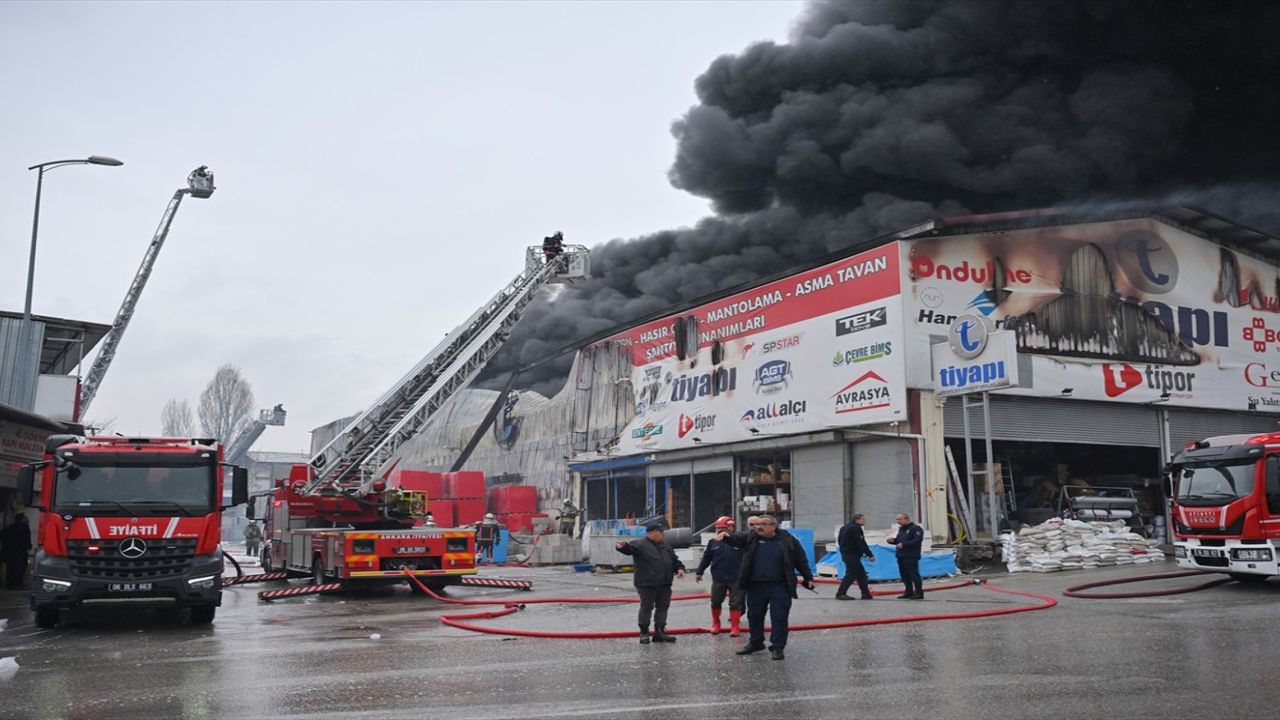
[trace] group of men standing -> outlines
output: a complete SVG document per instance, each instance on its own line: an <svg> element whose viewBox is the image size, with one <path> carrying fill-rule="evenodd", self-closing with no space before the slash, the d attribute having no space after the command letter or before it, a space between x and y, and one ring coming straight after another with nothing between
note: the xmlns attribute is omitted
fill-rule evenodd
<svg viewBox="0 0 1280 720"><path fill-rule="evenodd" d="M708 542L694 577L700 584L707 569L711 569L711 633L722 633L723 603L729 600L729 635L736 638L740 633L740 619L745 609L748 618L749 640L736 654L749 655L766 649L764 631L766 614L771 624L768 648L774 660L784 660L789 633L789 613L799 585L813 591L814 581L803 547L795 537L778 527L777 519L767 514L749 518L747 532L736 532L736 522L726 515L715 522L716 535ZM672 547L664 541L666 527L661 523L650 523L643 539L616 542L617 551L634 558L634 583L640 598L638 618L641 644L676 642L676 638L667 632L666 625L674 578L684 578L685 568ZM858 513L839 531L838 544L847 569L836 596L837 600L853 600L846 592L856 580L863 599L872 599L863 559L876 559L863 533L866 517ZM896 547L899 569L906 589L899 599L923 599L919 562L924 531L905 514L897 515L898 531L886 541ZM652 637L649 632L651 619L655 628Z"/></svg>

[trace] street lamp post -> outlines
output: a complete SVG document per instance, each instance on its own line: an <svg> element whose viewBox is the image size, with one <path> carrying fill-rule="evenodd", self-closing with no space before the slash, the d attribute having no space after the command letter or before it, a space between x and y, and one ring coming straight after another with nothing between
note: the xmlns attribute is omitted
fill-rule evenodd
<svg viewBox="0 0 1280 720"><path fill-rule="evenodd" d="M31 166L28 170L38 170L37 189L35 200L23 319L19 335L19 350L17 368L17 381L15 385L18 389L16 400L25 410L33 410L33 391L30 384L34 375L30 366L31 358L30 348L32 325L32 317L31 313L39 218L43 176L46 171L62 166L78 164L88 164L110 166L119 166L124 163L116 158L95 155L82 159L52 161ZM40 369L37 362L36 373Z"/></svg>

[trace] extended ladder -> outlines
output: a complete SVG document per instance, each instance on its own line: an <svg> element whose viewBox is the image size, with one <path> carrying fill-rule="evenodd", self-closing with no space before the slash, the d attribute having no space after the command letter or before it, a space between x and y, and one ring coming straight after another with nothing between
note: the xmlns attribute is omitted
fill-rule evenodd
<svg viewBox="0 0 1280 720"><path fill-rule="evenodd" d="M548 283L565 283L585 279L589 270L589 251L583 246L555 245L555 253L548 253L545 245L527 249L525 269L461 325L457 327L392 388L319 451L309 462L315 473L303 490L306 495L324 487L367 492L381 470L395 455L457 391L467 386L500 348L540 288Z"/></svg>
<svg viewBox="0 0 1280 720"><path fill-rule="evenodd" d="M267 426L284 426L286 419L286 412L281 405L277 405L273 408L260 410L258 419L253 421L241 431L227 447L224 456L224 462L233 465L241 465L244 458L252 446L262 434Z"/></svg>
<svg viewBox="0 0 1280 720"><path fill-rule="evenodd" d="M209 198L215 190L213 173L207 170L207 166L201 166L188 175L188 187L175 191L163 214L159 225L120 307L111 328L103 339L98 353L82 385L81 398L77 418L83 420L115 355L122 337L130 322L183 197L188 194L197 198Z"/></svg>

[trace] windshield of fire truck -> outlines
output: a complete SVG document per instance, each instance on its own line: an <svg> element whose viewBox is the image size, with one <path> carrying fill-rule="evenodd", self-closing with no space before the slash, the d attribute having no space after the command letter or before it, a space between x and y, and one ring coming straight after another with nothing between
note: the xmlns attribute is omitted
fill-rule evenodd
<svg viewBox="0 0 1280 720"><path fill-rule="evenodd" d="M1178 487L1176 499L1178 504L1186 506L1220 506L1250 494L1253 490L1258 460L1252 458L1240 460L1188 463L1178 468L1177 481Z"/></svg>
<svg viewBox="0 0 1280 720"><path fill-rule="evenodd" d="M178 461L171 465L152 462L144 465L135 463L95 464L89 457L81 455L73 468L58 472L53 500L54 512L75 514L138 515L204 515L215 510L216 465Z"/></svg>

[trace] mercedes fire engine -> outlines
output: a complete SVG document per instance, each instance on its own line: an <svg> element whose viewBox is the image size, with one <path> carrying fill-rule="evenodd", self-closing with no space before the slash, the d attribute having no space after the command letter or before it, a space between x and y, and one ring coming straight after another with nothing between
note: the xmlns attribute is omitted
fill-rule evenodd
<svg viewBox="0 0 1280 720"><path fill-rule="evenodd" d="M589 253L584 246L564 245L558 232L539 246L527 248L525 269L438 345L384 395L318 451L307 464L294 466L287 479L277 479L271 492L254 497L247 511L250 519L264 519L263 570L284 570L295 576L310 576L315 583L403 582L405 566L428 586L440 587L460 583L463 576L476 573L474 531L463 529L441 528L426 524L430 500L421 489L397 486L389 477L399 450L414 437L449 399L468 385L498 351L542 286L585 280L589 271Z"/></svg>
<svg viewBox="0 0 1280 720"><path fill-rule="evenodd" d="M1171 486L1165 489L1173 499L1171 512L1175 541L1175 559L1180 567L1229 573L1237 581L1261 582L1280 573L1280 432L1256 435L1231 435L1214 437L1192 443L1174 457L1167 470Z"/></svg>
<svg viewBox="0 0 1280 720"><path fill-rule="evenodd" d="M189 608L192 623L211 623L221 602L223 555L220 543L222 511L247 500L247 471L233 466L231 502L224 506L222 448L213 440L170 438L80 437L56 434L48 439L43 460L26 466L19 473L19 494L25 505L39 509L38 543L30 602L39 628L56 626L61 610L87 603L172 604ZM35 488L36 472L40 473L41 487Z"/></svg>

